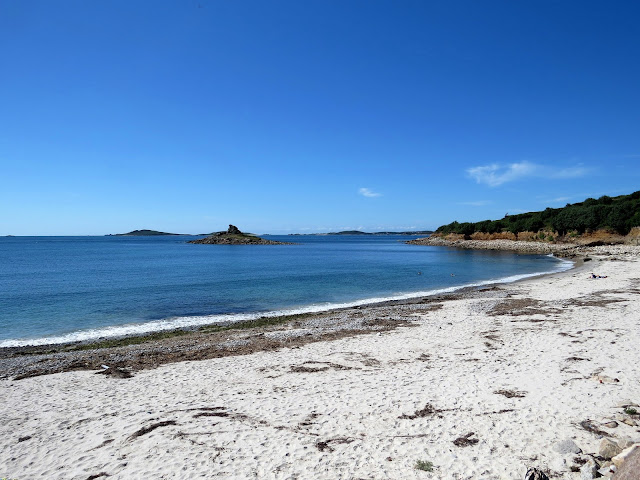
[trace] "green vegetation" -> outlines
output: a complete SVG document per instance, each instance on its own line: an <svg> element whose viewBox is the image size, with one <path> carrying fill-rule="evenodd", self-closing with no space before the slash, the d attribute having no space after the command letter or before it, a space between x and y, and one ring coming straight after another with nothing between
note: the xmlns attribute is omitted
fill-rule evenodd
<svg viewBox="0 0 640 480"><path fill-rule="evenodd" d="M632 407L629 407L625 408L624 412L629 415L634 415L638 413L636 409Z"/></svg>
<svg viewBox="0 0 640 480"><path fill-rule="evenodd" d="M429 461L418 460L415 465L415 468L422 471L431 472L433 471L433 463Z"/></svg>
<svg viewBox="0 0 640 480"><path fill-rule="evenodd" d="M599 229L607 229L624 236L634 227L640 226L640 191L627 195L615 197L603 196L598 199L589 198L582 202L573 204L568 204L562 208L548 208L543 211L526 213L515 215L507 215L501 220L486 220L474 223L466 222L460 223L456 221L439 227L436 232L445 235L451 233L466 235L471 235L476 232L489 233L511 232L517 235L520 232L540 232L540 239L544 239L543 231L554 231L563 236L571 232L581 234Z"/></svg>

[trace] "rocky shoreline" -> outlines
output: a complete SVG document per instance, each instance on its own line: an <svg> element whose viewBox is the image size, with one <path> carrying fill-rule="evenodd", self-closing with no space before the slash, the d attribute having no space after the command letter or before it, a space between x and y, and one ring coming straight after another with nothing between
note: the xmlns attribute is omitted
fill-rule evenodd
<svg viewBox="0 0 640 480"><path fill-rule="evenodd" d="M450 240L436 235L404 242L413 245L441 246L465 249L511 251L526 254L552 254L559 257L572 258L579 256L594 255L638 255L639 250L636 246L628 245L606 245L590 246L571 243L553 243L509 240L505 239L485 240L466 240L462 239Z"/></svg>
<svg viewBox="0 0 640 480"><path fill-rule="evenodd" d="M389 301L368 305L308 314L293 315L286 317L264 318L254 321L204 326L192 329L153 333L147 335L60 344L0 348L0 379L20 379L77 370L92 370L108 374L131 376L139 371L174 362L200 360L250 354L260 351L270 351L285 348L296 348L306 344L322 341L331 341L352 336L390 331L399 327L411 325L411 317L440 308L442 302L481 295L496 296L497 289L484 288L480 289L466 289L450 294L396 301Z"/></svg>

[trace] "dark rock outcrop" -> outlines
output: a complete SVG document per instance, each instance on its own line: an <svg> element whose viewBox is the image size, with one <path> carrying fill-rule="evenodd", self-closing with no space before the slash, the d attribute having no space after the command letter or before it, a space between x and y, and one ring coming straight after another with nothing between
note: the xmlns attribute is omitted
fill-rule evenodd
<svg viewBox="0 0 640 480"><path fill-rule="evenodd" d="M260 237L243 233L234 225L229 225L227 232L220 232L209 236L203 239L194 240L187 243L200 244L238 245L290 245L293 243L281 242L264 239Z"/></svg>

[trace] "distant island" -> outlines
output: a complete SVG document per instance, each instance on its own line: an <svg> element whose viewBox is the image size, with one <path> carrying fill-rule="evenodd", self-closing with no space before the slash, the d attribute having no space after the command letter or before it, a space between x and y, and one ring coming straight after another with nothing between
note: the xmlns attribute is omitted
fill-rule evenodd
<svg viewBox="0 0 640 480"><path fill-rule="evenodd" d="M274 241L265 239L257 236L243 233L235 225L229 225L227 232L219 232L211 235L203 239L189 241L186 243L199 244L239 245L292 245L292 243Z"/></svg>
<svg viewBox="0 0 640 480"><path fill-rule="evenodd" d="M139 230L135 230L127 233L114 234L110 234L106 236L166 236L170 235L175 236L181 235L183 234L169 233L152 230L144 229Z"/></svg>

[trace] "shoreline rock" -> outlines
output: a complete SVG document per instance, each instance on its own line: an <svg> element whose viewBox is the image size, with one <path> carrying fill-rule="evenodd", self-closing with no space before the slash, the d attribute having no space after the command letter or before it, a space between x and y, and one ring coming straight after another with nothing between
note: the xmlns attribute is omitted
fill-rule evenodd
<svg viewBox="0 0 640 480"><path fill-rule="evenodd" d="M550 243L501 239L489 240L466 240L462 239L450 240L437 236L432 236L404 242L407 244L414 245L439 246L466 249L510 251L526 254L534 254L545 255L552 254L559 257L571 258L590 254L597 255L622 255L627 254L638 255L640 251L637 247L629 245L607 245L589 246L570 243Z"/></svg>

